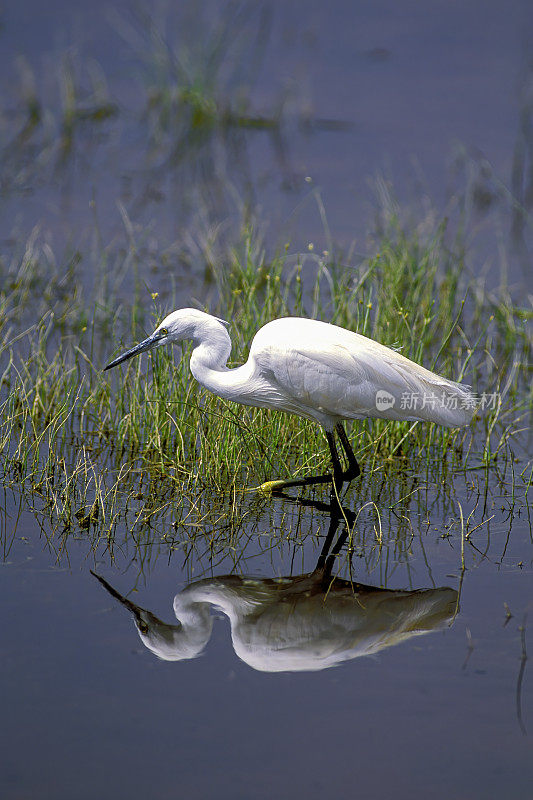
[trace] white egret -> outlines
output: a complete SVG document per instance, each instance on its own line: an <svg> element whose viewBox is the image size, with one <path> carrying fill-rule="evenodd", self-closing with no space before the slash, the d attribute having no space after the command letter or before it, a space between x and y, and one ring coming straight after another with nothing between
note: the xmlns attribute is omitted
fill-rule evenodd
<svg viewBox="0 0 533 800"><path fill-rule="evenodd" d="M319 671L362 656L370 655L418 635L441 629L452 622L457 609L458 592L446 587L424 590L387 590L334 578L324 583L324 570L318 569L311 573L287 578L269 579L229 575L199 580L176 594L173 605L178 624L165 623L118 592L102 576L92 573L115 599L131 612L141 640L148 649L163 660L178 661L194 658L202 653L211 636L213 621L210 608L220 611L229 618L233 645L236 655L253 669L266 672L297 671Z"/></svg>
<svg viewBox="0 0 533 800"><path fill-rule="evenodd" d="M104 369L110 369L135 355L163 345L188 340L193 342L190 369L195 379L215 395L244 405L282 410L318 422L324 428L333 463L333 476L315 476L300 480L270 481L262 486L269 489L333 481L337 489L360 474L359 466L343 426L342 421L371 417L393 420L416 420L433 422L448 427L464 426L472 419L475 400L468 387L441 377L382 344L349 330L321 321L294 317L280 318L266 324L256 334L251 344L248 359L242 366L230 369L226 366L231 350L231 341L224 321L195 309L186 308L175 311L167 316L150 336L112 361ZM347 469L343 471L334 439L335 430L347 457Z"/></svg>

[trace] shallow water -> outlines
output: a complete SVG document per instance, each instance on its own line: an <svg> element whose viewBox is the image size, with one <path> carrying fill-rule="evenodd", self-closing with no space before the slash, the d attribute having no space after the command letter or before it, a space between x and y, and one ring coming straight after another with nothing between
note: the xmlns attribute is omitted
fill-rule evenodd
<svg viewBox="0 0 533 800"><path fill-rule="evenodd" d="M213 624L197 658L163 662L144 646L129 613L89 572L92 568L122 596L174 625L173 597L198 581L244 578L249 591L282 576L301 576L314 570L330 523L328 515L278 500L241 499L234 510L237 533L229 537L223 523L173 529L170 510L150 533L119 529L112 558L103 540L93 552L87 532L52 537L46 515L29 511L29 502L7 491L1 502L1 604L6 616L0 664L3 712L1 798L188 797L194 798L347 797L360 793L367 798L530 798L533 781L533 683L530 670L533 554L530 512L522 485L515 499L493 471L486 506L460 479L444 501L433 485L419 502L389 510L385 500L378 507L384 521L378 537L369 508L357 519L351 560L345 545L335 563L334 575L390 591L450 588L461 593L456 615L444 614L435 630L392 644L384 633L379 650L366 655L358 637L342 646L342 664L316 671L319 643L308 637L314 670L259 671L241 646L236 654L228 614L212 603ZM313 192L320 189L334 241L346 246L355 239L354 261L373 249L366 238L376 209L370 184L382 171L392 178L404 209L414 197L415 216L468 207L478 228L467 247L467 267L498 284L501 253L516 284L523 283L527 251L510 249L511 214L504 200L524 137L533 6L527 2L436 3L429 12L416 3L270 3L273 24L253 98L254 113L271 113L288 85L293 95L278 138L251 129L196 151L177 169L147 147L138 93L140 60L120 35L109 2L39 4L31 0L5 9L1 37L2 88L8 111L2 121L9 141L21 93L13 89L16 57L23 53L36 72L40 94L59 115L59 69L64 52L73 44L82 64L94 57L101 66L122 113L103 125L83 128L63 164L40 144L14 152L2 141L2 254L7 263L37 224L61 271L74 250L80 253L87 285L94 283L93 250L98 239L112 269L129 241L117 201L123 204L140 244L140 279L166 297L173 279L180 301L208 300L209 291L182 252L184 232L200 230L200 209L208 226L238 216L227 182L260 213L271 248L286 234L296 251L330 246ZM354 487L345 502L355 512L369 500ZM465 521L473 510L469 542L461 534L459 502ZM361 606L349 606L361 627ZM127 5L117 2L112 9L128 15Z"/></svg>
<svg viewBox="0 0 533 800"><path fill-rule="evenodd" d="M200 75L210 53L210 30L218 24L229 33L226 68L215 73L215 96L222 104L244 86L252 115L278 119L276 130L231 129L179 140L179 153L172 158L173 128L160 130L158 143L149 142L153 129L146 119L149 89L167 85L145 23L128 2L95 2L89 10L82 2L41 4L30 1L5 8L0 62L5 103L1 240L19 248L37 224L60 265L74 249L82 254L85 271L95 270L88 253L100 236L106 248L99 259L128 244L120 201L132 225L150 289L164 291L169 271L152 272L166 256L180 285L179 297L190 303L191 293L204 292L189 274L195 251L183 267L183 239L197 240L211 228L240 218L239 203L256 208L270 248L288 239L294 251L306 250L310 242L319 253L332 244L353 245L352 261L374 250L367 233L377 228L383 207L391 207L387 186L417 222L448 216L451 232L466 219L469 226L466 255L468 267L497 285L503 260L513 282L522 283L528 273L528 227L513 214L519 206L529 213L527 159L531 144L528 137L532 5L526 0L477 0L462 8L440 0L428 12L415 1L398 5L390 0L355 5L345 0L264 4L265 17L255 8L233 19L208 2L152 15L162 35L180 54L186 45L199 55ZM102 121L77 123L67 147L57 149L65 107L65 64L71 64L80 109L91 109L90 75L95 63L102 69L107 97L118 113ZM24 98L33 82L45 121L26 137L19 135L25 124ZM22 56L35 75L21 87ZM327 228L314 197L318 189L325 205Z"/></svg>
<svg viewBox="0 0 533 800"><path fill-rule="evenodd" d="M180 547L170 558L154 544L140 553L117 546L114 566L103 552L95 560L82 537L70 541L58 560L38 534L33 516L22 512L2 573L2 605L9 621L3 634L2 683L4 698L3 797L91 797L134 796L251 797L292 796L297 790L315 798L327 791L343 797L360 790L373 799L384 795L470 798L529 797L532 777L533 684L522 644L530 648L533 561L531 531L524 505L511 528L495 497L494 518L470 536L462 574L461 539L453 523L422 525L414 509L410 516L414 535L406 542L397 529L383 525L381 546L356 526L351 570L342 549L334 572L364 584L404 590L445 587L460 589L459 612L453 619L454 593L448 593L433 630L393 644L386 628L399 624L389 607L384 619L361 623L361 615L372 615L370 596L360 592L352 654L336 667L316 669L324 648L312 640L312 625L307 617L307 657L299 665L317 671L259 671L288 665L278 652L293 641L278 614L261 627L261 616L251 618L256 663L240 642L238 620L232 619L235 653L227 614L212 604L212 631L201 638L199 657L173 662L160 660L144 646L128 611L88 572L91 567L119 592L166 623L175 624L172 598L189 584L221 584L220 575L253 576L252 592L267 579L313 571L329 525L328 514L300 512L295 530L296 507L277 499L239 509L254 519L232 546L211 557L199 530L187 558ZM16 509L10 502L8 531L12 531ZM278 655L268 651L277 630ZM330 632L341 625L332 610ZM289 620L300 612L295 601ZM376 631L383 649L374 648Z"/></svg>

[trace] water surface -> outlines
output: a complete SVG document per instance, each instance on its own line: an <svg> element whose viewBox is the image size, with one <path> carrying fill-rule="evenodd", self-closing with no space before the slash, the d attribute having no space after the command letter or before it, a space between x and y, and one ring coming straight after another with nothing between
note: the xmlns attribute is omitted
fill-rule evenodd
<svg viewBox="0 0 533 800"><path fill-rule="evenodd" d="M373 655L361 655L322 671L261 672L235 655L228 618L214 607L211 632L200 657L164 662L144 646L127 609L111 597L89 571L90 567L102 574L113 587L166 623L177 624L172 610L173 597L191 583L213 582L216 575L254 576L258 581L313 571L328 527L327 515L300 516L296 537L294 507L272 500L254 512L253 538L244 537L213 565L199 531L192 554L183 559L189 547L157 556L158 545L129 555L118 548L114 566L103 554L95 560L82 540L71 541L59 561L36 535L34 519L23 513L2 572L3 603L9 622L3 641L2 684L4 691L4 797L110 797L117 794L167 796L185 792L194 797L247 797L288 796L299 790L314 798L328 790L342 797L359 790L376 799L394 790L397 796L496 798L505 793L526 798L531 784L531 716L533 689L521 642L530 647L527 613L531 614L531 532L525 518L512 525L512 537L500 511L490 526L490 547L485 534L471 534L476 546L467 545L466 572L462 573L460 538L452 523L450 535L442 525L420 526L413 512L414 538L407 544L397 530L386 529L380 547L366 535L354 535L353 580L394 590L448 587L461 590L459 614L451 621L444 612L434 630L384 647ZM346 576L346 555L342 550L335 571ZM284 530L292 532L287 543L281 539Z"/></svg>
<svg viewBox="0 0 533 800"><path fill-rule="evenodd" d="M226 505L219 522L174 528L171 510L150 530L121 525L112 548L104 539L94 547L89 530L56 531L37 499L6 491L1 501L1 598L6 620L0 664L3 709L1 790L2 798L187 797L196 798L349 797L357 793L369 798L530 798L533 781L533 684L530 670L533 556L530 511L523 479L517 491L495 469L475 482L463 474L446 487L431 485L420 503L379 504L384 523L378 537L369 508L358 519L351 544L341 550L334 569L342 578L393 591L448 589L459 594L459 604L432 630L362 655L363 647L331 668L270 672L258 669L235 653L227 614L211 605L210 630L198 657L172 662L160 660L143 645L128 610L91 575L92 568L120 593L168 624L176 624L172 600L190 584L227 576L246 581L302 576L314 570L330 523L326 513L248 496ZM119 296L127 297L135 277L147 292L173 293L181 303L209 302L211 288L204 281L206 231L228 232L246 217L260 219L269 249L290 239L292 253L340 246L350 265L374 250L376 233L395 192L402 211L422 233L446 212L455 226L463 213L471 226L466 241L466 269L497 286L504 263L521 304L529 277L528 228L516 207L528 210L528 136L532 5L524 0L461 3L323 2L266 3L263 18L253 8L235 30L247 44L228 50L235 63L215 96L222 102L242 82L249 92L251 115L277 120L275 129L220 129L176 153L171 149L180 126L164 131L155 143L147 115L148 88L161 85L147 37L126 3L26 2L5 7L0 34L2 112L2 260L15 262L33 234L41 259L62 275L72 258L80 259L89 297L103 263L111 280L124 271ZM69 57L79 80L81 109L92 109L87 64L104 75L113 115L76 125L71 142L63 133L65 64ZM187 3L164 24L170 42L201 42L214 17L209 7L200 21ZM43 120L28 132L20 57L30 66ZM249 86L257 24L265 29L264 48L252 90ZM345 499L355 514L369 500L354 486ZM529 440L525 436L517 450L516 476L525 468ZM467 542L460 521L460 509L473 530ZM229 536L225 521L235 519L236 532Z"/></svg>

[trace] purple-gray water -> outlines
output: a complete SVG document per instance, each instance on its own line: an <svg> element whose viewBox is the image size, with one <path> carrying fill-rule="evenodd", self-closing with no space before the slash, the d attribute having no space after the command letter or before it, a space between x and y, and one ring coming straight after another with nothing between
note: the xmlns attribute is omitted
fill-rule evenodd
<svg viewBox="0 0 533 800"><path fill-rule="evenodd" d="M182 3L151 11L174 54L167 64L143 14L124 2L26 2L4 4L0 18L1 250L7 262L35 230L60 268L78 251L86 284L93 284L92 251L121 252L132 231L145 257L140 276L151 291L169 292L172 281L182 302L207 298L193 244L217 225L230 234L247 210L263 227L268 248L290 239L292 251L327 250L332 242L356 261L374 250L384 213L397 199L399 212L422 228L449 215L451 237L467 221L466 268L498 286L504 264L516 296L531 284L529 215L531 201L533 8L526 0L351 2L345 0L237 5ZM431 487L428 502L430 525L415 510L409 511L410 537L398 536L401 519L383 528L381 544L355 542L354 580L392 590L461 589L458 613L422 636L389 637L383 647L320 671L260 672L236 653L234 621L214 603L212 628L200 657L167 663L144 647L128 613L88 572L94 568L120 593L165 622L175 624L173 597L194 581L234 574L259 581L312 571L328 527L328 515L309 515L277 500L243 503L244 539L213 560L208 538L197 548L180 547L169 560L165 545L149 544L144 561L131 543L117 548L114 561L101 542L96 560L84 535L47 542L44 516L7 489L0 505L2 556L0 590L5 618L0 671L2 691L1 798L244 798L351 796L442 799L529 798L533 781L533 684L527 658L533 597L531 519L526 496L515 500L492 478L479 528L461 550L459 505L466 518L479 500L463 480L445 510L438 487ZM172 86L173 69L213 81L215 102L241 119L188 139L179 119L166 120L145 105L158 87ZM205 65L219 41L223 50L219 70ZM28 126L33 96L40 98L39 122ZM68 74L80 81L72 114ZM284 541L283 532L297 526L303 540Z"/></svg>

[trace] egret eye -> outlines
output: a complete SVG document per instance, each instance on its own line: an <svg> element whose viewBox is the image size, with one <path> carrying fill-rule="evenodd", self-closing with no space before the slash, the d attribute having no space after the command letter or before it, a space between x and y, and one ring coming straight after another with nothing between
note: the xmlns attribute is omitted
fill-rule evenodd
<svg viewBox="0 0 533 800"><path fill-rule="evenodd" d="M149 629L148 625L143 621L139 621L141 622L138 622L138 627L139 631L143 634L147 634L149 630Z"/></svg>
<svg viewBox="0 0 533 800"><path fill-rule="evenodd" d="M161 337L166 336L168 335L168 331L167 328L160 328L158 332Z"/></svg>

